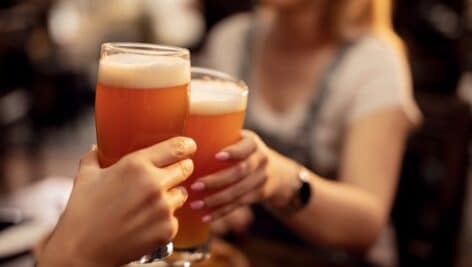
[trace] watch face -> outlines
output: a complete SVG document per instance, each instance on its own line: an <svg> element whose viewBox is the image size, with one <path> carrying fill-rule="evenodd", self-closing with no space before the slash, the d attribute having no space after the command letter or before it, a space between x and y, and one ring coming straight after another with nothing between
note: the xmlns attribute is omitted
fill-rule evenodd
<svg viewBox="0 0 472 267"><path fill-rule="evenodd" d="M310 199L311 195L311 187L309 183L310 182L303 181L299 193L300 200L302 207L306 206L308 203Z"/></svg>
<svg viewBox="0 0 472 267"><path fill-rule="evenodd" d="M311 197L312 192L311 188L311 184L309 183L307 178L303 171L299 174L299 177L301 184L298 190L290 202L289 206L287 210L290 214L291 213L298 211L304 208L308 203Z"/></svg>
<svg viewBox="0 0 472 267"><path fill-rule="evenodd" d="M298 176L300 182L300 186L285 207L277 209L279 213L286 214L291 214L300 210L304 208L309 202L312 194L312 190L311 185L308 178L309 173L305 170L301 170Z"/></svg>
<svg viewBox="0 0 472 267"><path fill-rule="evenodd" d="M299 190L299 199L301 207L299 208L301 208L305 207L308 203L311 197L312 192L311 187L311 185L308 178L309 174L306 170L303 169L299 174L299 180L300 178L302 184Z"/></svg>

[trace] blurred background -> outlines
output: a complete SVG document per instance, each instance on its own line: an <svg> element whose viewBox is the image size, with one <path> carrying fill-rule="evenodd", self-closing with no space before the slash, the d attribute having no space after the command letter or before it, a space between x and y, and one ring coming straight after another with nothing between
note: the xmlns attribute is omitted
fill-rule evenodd
<svg viewBox="0 0 472 267"><path fill-rule="evenodd" d="M198 65L200 52L205 43L208 31L220 20L234 13L250 10L255 4L251 0L100 0L0 0L0 196L5 197L47 177L74 177L79 157L96 141L93 111L95 78L100 44L106 41L138 41L189 47L192 51L192 63ZM392 215L397 234L400 266L447 266L472 267L472 146L471 142L472 76L472 0L396 0L394 14L396 30L407 43L413 73L415 96L425 117L424 125L411 137L405 157L399 190Z"/></svg>

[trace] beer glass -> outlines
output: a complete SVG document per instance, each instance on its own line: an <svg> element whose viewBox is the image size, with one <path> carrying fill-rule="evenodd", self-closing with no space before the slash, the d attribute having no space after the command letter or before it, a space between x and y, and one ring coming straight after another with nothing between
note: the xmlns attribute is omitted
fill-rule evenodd
<svg viewBox="0 0 472 267"><path fill-rule="evenodd" d="M181 209L177 210L176 215L179 221L179 229L174 242L174 253L169 259L178 264L173 265L186 266L185 262L193 262L201 260L208 256L209 224L202 222L202 217L210 212L208 209L200 211L193 210L189 205L192 201L204 199L208 195L215 192L192 192L190 186L196 179L231 166L231 163L215 160L215 154L225 147L235 143L240 139L240 132L243 125L247 99L248 89L244 82L237 80L226 74L212 70L194 67L192 71L192 79L190 89L190 113L185 126L185 135L195 140L198 148L196 153L193 157L194 165L194 171L190 178L183 183L189 193L189 198Z"/></svg>
<svg viewBox="0 0 472 267"><path fill-rule="evenodd" d="M188 50L179 48L139 43L106 43L102 45L97 80L95 110L99 162L101 167L107 167L113 164L126 154L155 144L171 137L183 135L184 125L189 109L190 55ZM162 258L172 253L172 243L141 258L139 263L148 263Z"/></svg>

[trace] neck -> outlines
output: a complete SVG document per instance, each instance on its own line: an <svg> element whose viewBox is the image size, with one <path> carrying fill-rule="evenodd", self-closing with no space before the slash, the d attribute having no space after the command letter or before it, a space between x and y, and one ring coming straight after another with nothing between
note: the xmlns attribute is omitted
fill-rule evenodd
<svg viewBox="0 0 472 267"><path fill-rule="evenodd" d="M274 41L279 46L283 48L308 48L306 49L315 48L326 43L328 39L321 26L322 14L323 7L321 6L323 1L312 1L312 3L292 9L278 11L275 16L272 30L270 34Z"/></svg>

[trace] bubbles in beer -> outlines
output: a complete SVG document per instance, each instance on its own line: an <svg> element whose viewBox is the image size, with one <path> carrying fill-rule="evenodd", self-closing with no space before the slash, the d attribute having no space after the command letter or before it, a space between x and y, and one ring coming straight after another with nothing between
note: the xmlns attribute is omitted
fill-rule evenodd
<svg viewBox="0 0 472 267"><path fill-rule="evenodd" d="M247 96L246 88L233 82L226 81L212 80L195 79L191 81L191 88L190 92L191 97L190 110L190 114L211 115L230 113L244 110L246 108Z"/></svg>
<svg viewBox="0 0 472 267"><path fill-rule="evenodd" d="M100 84L114 87L143 89L148 88L161 88L177 86L189 83L190 79L190 64L189 60L177 57L173 57L158 55L122 54L113 54L102 58L99 65L98 80Z"/></svg>

